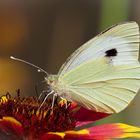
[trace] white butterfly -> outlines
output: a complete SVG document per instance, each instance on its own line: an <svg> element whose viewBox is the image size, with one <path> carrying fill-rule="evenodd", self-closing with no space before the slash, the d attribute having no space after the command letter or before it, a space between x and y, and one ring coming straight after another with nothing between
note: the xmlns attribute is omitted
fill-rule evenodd
<svg viewBox="0 0 140 140"><path fill-rule="evenodd" d="M50 85L51 91L48 95L55 93L69 100L74 101L83 106L89 109L99 111L97 112L113 113L117 113L127 107L133 99L138 91L140 87L140 64L138 60L139 52L139 45L140 39L138 23L134 22L126 22L128 23L118 24L108 29L87 42L87 43L83 45L70 56L60 69L57 75L49 75L45 78L46 82ZM18 59L13 57L12 57L14 59ZM43 70L39 68L42 72Z"/></svg>

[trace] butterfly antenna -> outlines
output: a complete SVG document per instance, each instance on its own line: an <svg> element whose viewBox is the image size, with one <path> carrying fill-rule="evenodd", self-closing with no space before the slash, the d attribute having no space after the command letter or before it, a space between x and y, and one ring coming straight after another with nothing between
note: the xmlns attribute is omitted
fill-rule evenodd
<svg viewBox="0 0 140 140"><path fill-rule="evenodd" d="M48 77L49 74L43 69L31 63L21 59L11 56L10 57L11 59L25 63L29 65L38 69L38 72L44 72Z"/></svg>

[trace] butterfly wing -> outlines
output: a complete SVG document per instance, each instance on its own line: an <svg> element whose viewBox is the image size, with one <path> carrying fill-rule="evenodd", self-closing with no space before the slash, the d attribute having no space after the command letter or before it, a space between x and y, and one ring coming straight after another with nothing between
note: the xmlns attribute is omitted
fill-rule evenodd
<svg viewBox="0 0 140 140"><path fill-rule="evenodd" d="M58 81L62 83L68 93L71 100L75 101L89 109L93 109L97 111L110 113L119 112L125 108L132 100L138 91L140 86L140 63L138 62L139 40L139 32L138 25L134 22L129 23L120 24L110 29L99 35L78 49L70 58L61 68L59 72L59 76Z"/></svg>
<svg viewBox="0 0 140 140"><path fill-rule="evenodd" d="M104 57L106 55L115 55L118 57L113 57L113 61L115 65L116 64L133 63L133 62L138 60L139 42L139 28L137 23L135 22L125 22L127 23L119 24L115 25L108 29L103 32L87 42L74 52L67 60L62 66L59 71L58 75L62 75L71 70L75 68L81 64L90 60L95 60L100 57ZM117 54L115 53L116 51L117 53ZM114 52L115 54L112 53Z"/></svg>
<svg viewBox="0 0 140 140"><path fill-rule="evenodd" d="M140 86L140 67L139 63L137 63L129 65L128 64L115 66L110 64L109 60L107 58L103 58L101 59L97 59L81 65L65 74L60 80L63 81L64 85L67 85L67 88L70 99L77 102L83 106L84 106L89 109L93 109L97 111L110 113L119 112L125 108L131 101L135 96Z"/></svg>

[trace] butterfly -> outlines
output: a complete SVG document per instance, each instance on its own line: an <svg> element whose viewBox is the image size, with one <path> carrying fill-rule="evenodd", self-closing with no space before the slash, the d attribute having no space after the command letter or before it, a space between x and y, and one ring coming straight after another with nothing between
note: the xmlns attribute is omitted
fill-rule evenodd
<svg viewBox="0 0 140 140"><path fill-rule="evenodd" d="M138 24L135 22L127 22L118 24L111 27L98 35L83 45L72 54L61 67L57 75L48 74L42 69L36 66L40 71L44 71L47 75L45 79L51 90L48 95L52 94L56 94L68 100L73 101L86 108L92 110L99 112L110 113L117 113L121 111L127 107L136 95L140 87L140 64L138 60L139 54L139 47L140 37ZM15 60L16 58L11 57Z"/></svg>

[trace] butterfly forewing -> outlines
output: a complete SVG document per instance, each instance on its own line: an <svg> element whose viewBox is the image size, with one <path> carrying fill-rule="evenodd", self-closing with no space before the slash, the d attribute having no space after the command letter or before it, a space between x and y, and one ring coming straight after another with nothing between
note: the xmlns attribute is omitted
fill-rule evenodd
<svg viewBox="0 0 140 140"><path fill-rule="evenodd" d="M118 58L117 56L113 58L114 64L123 63L121 64L128 63L133 63L133 62L138 60L139 42L139 29L137 23L133 22L126 22L128 23L119 24L115 26L113 26L100 34L83 45L71 55L68 59L62 66L60 69L58 74L61 75L62 75L75 68L81 64L90 60L95 60L100 57L104 57L106 55L106 51L113 49L116 49Z"/></svg>
<svg viewBox="0 0 140 140"><path fill-rule="evenodd" d="M65 91L68 91L68 97L72 100L77 102L81 105L89 109L95 110L100 112L115 113L119 112L128 106L128 105L132 100L135 96L139 89L140 85L140 63L138 62L139 42L139 30L138 26L134 21L129 23L125 23L116 25L102 33L97 36L89 41L72 54L66 62L61 68L58 74L58 82L63 83L63 87L65 87Z"/></svg>

